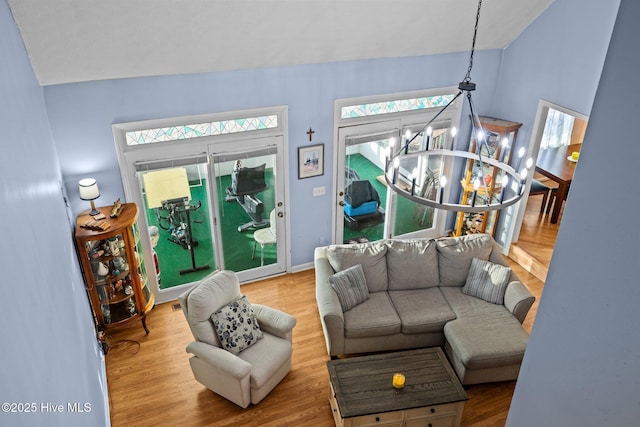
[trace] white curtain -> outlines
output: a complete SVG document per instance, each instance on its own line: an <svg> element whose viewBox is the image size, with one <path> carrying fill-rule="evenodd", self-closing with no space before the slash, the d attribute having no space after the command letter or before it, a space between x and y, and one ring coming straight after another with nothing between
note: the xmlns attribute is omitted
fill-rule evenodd
<svg viewBox="0 0 640 427"><path fill-rule="evenodd" d="M541 142L540 149L550 148L569 145L571 140L571 136L574 122L574 117L568 114L549 108L547 116L544 130Z"/></svg>

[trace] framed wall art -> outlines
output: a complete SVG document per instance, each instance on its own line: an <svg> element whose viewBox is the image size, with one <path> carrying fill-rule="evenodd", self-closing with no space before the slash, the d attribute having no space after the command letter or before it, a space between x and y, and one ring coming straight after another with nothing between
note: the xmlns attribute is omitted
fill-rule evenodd
<svg viewBox="0 0 640 427"><path fill-rule="evenodd" d="M298 178L301 179L308 178L316 176L320 176L324 174L324 144L316 144L298 148Z"/></svg>

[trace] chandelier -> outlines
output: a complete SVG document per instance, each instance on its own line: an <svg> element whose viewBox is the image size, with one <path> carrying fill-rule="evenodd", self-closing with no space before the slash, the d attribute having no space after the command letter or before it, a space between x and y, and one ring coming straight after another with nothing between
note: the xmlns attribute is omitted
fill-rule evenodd
<svg viewBox="0 0 640 427"><path fill-rule="evenodd" d="M503 209L516 203L523 197L526 180L533 163L532 158L523 163L525 149L521 147L513 166L504 161L504 154L509 143L506 138L500 141L499 156L495 158L491 157L491 153L496 153L496 143L491 148L488 142L489 135L482 127L480 119L475 110L471 94L476 88L476 84L471 81L471 73L482 0L479 0L468 69L464 79L458 85L458 93L419 131L412 138L408 131L400 148L391 147L386 161L385 180L390 188L398 194L419 204L438 209L461 212L485 212ZM464 95L468 99L472 132L475 151L465 151L449 149L430 149L429 144L433 130L432 125L445 110L458 98ZM447 183L454 180L444 173L445 168L454 173L467 165L468 170L474 173L460 180L463 192L467 192L472 196L464 198L466 203L452 203L443 199ZM410 152L411 143L420 135L426 136L426 148ZM451 130L451 137L455 137L457 131L454 126ZM426 165L440 164L436 169Z"/></svg>

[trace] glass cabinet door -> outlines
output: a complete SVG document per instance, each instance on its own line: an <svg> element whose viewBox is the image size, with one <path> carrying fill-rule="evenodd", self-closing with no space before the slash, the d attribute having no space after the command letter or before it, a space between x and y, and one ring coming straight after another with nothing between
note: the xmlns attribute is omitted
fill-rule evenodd
<svg viewBox="0 0 640 427"><path fill-rule="evenodd" d="M109 216L112 207L99 207L101 219L97 220L86 212L78 216L75 233L76 246L97 329L102 330L123 325L135 319L141 319L145 332L149 332L146 326L146 313L153 307L155 299L149 288L149 282L140 240L139 230L136 222L138 211L136 204L123 204L120 214L113 217Z"/></svg>

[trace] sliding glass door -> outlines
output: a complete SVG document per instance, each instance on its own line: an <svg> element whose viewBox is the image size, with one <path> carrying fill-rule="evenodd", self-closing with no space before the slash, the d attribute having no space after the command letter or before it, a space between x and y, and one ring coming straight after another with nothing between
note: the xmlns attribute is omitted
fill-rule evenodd
<svg viewBox="0 0 640 427"><path fill-rule="evenodd" d="M410 125L402 125L400 120L340 128L338 134L338 153L336 179L336 224L334 238L336 242L351 243L371 241L394 237L436 237L443 234L445 213L419 204L388 190L384 175L389 153L397 151L401 145L418 133L408 148L408 152L426 149L427 139L431 147L446 143L446 139L440 138L434 141L434 132L427 138L422 130ZM419 181L423 184L416 190L424 192L435 191L435 180L446 166L442 159L431 159L427 162L420 158L410 165L403 164L399 171L399 181L407 186L411 186L412 176L428 177ZM449 127L448 123L441 123L436 135L445 134Z"/></svg>
<svg viewBox="0 0 640 427"><path fill-rule="evenodd" d="M385 237L385 221L387 214L388 198L395 195L388 193L384 177L384 166L390 151L398 139L399 130L397 122L386 122L381 124L341 128L339 134L336 185L336 214L335 241L348 243L380 240Z"/></svg>
<svg viewBox="0 0 640 427"><path fill-rule="evenodd" d="M286 190L286 157L284 147L287 125L287 108L280 106L250 110L114 124L113 129L126 200L137 204L140 210L138 221L143 252L147 265L156 265L156 269L150 269L150 286L158 303L175 300L191 285L217 269L227 269L236 272L241 283L285 272L289 265L285 198Z"/></svg>
<svg viewBox="0 0 640 427"><path fill-rule="evenodd" d="M460 119L461 106L460 99L456 97L457 87L369 97L337 100L334 111L336 145L334 150L336 191L335 197L334 243L354 243L394 237L408 238L437 237L445 235L446 211L426 207L396 194L387 188L385 171L392 156L402 150L408 153L429 150L454 149L454 130ZM429 156L429 160L418 157L398 165L397 183L433 198L433 193L440 185L439 176L451 175L451 166L440 157ZM444 190L443 197L448 198L451 185ZM442 107L449 105L443 114Z"/></svg>
<svg viewBox="0 0 640 427"><path fill-rule="evenodd" d="M229 144L217 144L209 146L211 158L211 171L215 185L213 189L215 210L216 244L221 265L238 273L242 280L250 280L284 272L286 268L285 258L286 238L285 226L284 185L282 170L282 138L263 138L255 140L239 141Z"/></svg>
<svg viewBox="0 0 640 427"><path fill-rule="evenodd" d="M186 158L179 158L161 161L141 162L137 164L137 174L140 191L143 197L143 208L141 214L145 216L152 247L156 278L159 289L164 290L197 281L216 269L211 225L209 180L207 178L207 157L203 155Z"/></svg>

